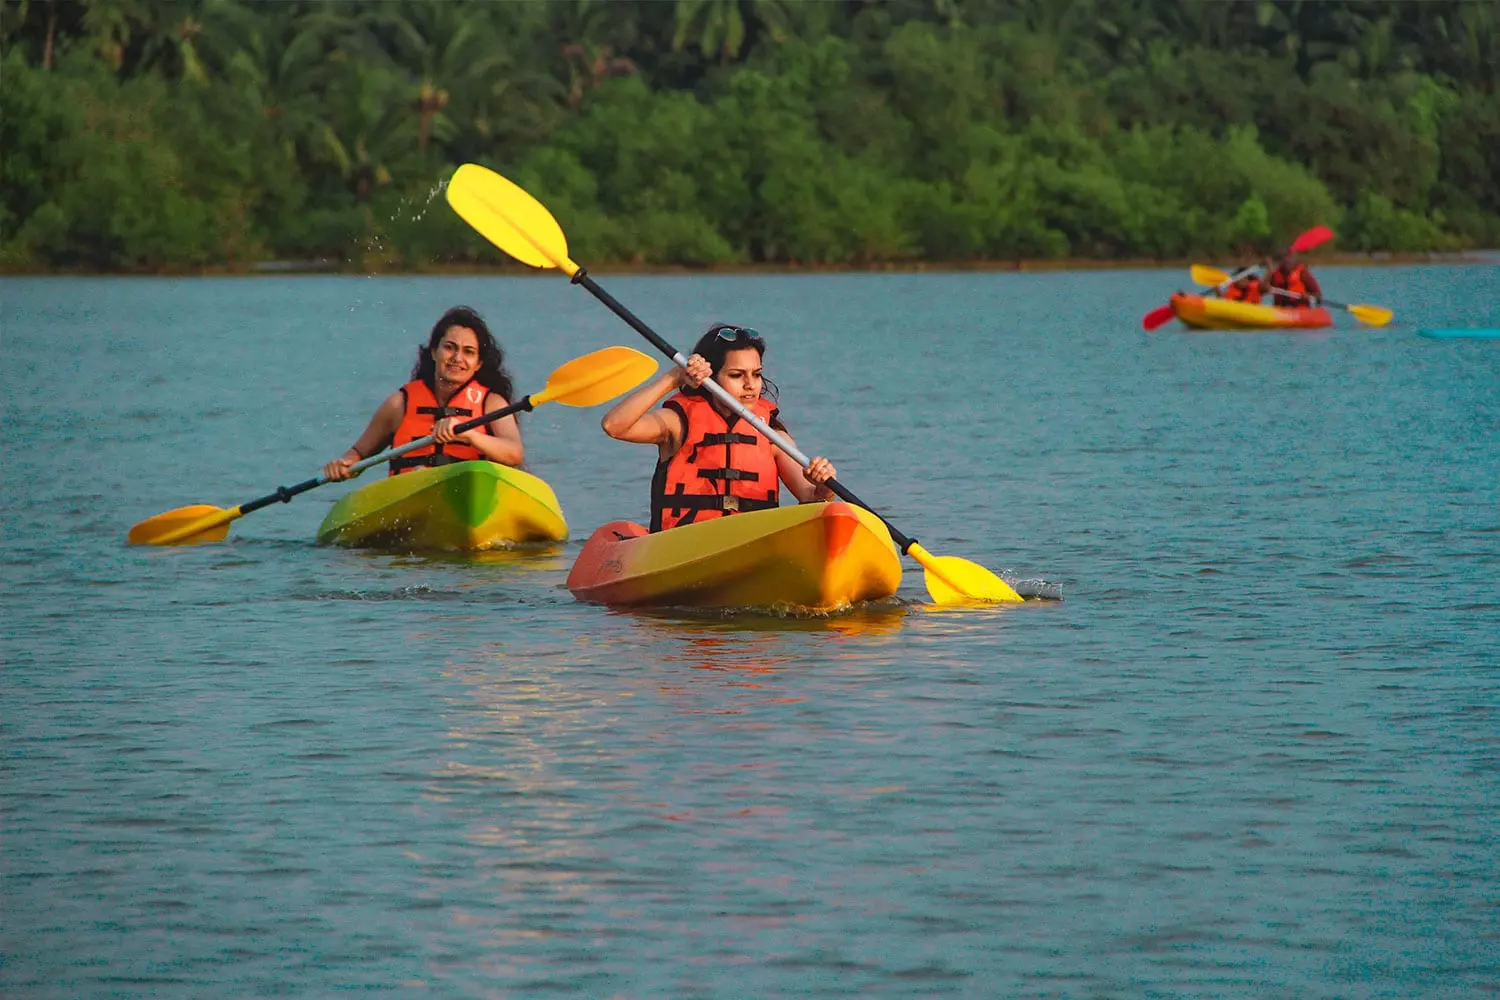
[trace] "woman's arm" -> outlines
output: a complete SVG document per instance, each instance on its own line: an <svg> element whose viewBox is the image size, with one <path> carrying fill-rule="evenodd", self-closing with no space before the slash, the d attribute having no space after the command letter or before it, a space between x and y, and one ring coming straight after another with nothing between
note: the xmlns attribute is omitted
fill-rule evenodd
<svg viewBox="0 0 1500 1000"><path fill-rule="evenodd" d="M1323 295L1320 285L1309 269L1303 271L1303 278L1304 284L1309 295L1314 296L1320 303Z"/></svg>
<svg viewBox="0 0 1500 1000"><path fill-rule="evenodd" d="M776 461L780 478L790 492L802 503L829 500L835 496L825 484L827 480L836 478L836 469L825 457L814 456L805 469L798 466L792 458L778 448L776 452ZM783 432L783 436L795 447L795 442Z"/></svg>
<svg viewBox="0 0 1500 1000"><path fill-rule="evenodd" d="M432 435L436 443L443 444L460 441L477 449L483 458L498 464L519 467L524 459L524 447L516 417L511 415L488 423L488 433L482 428L476 428L459 435L452 434L452 428L470 418L447 417L435 423ZM484 413L492 413L510 404L499 393L487 392Z"/></svg>
<svg viewBox="0 0 1500 1000"><path fill-rule="evenodd" d="M680 448L686 429L677 413L663 409L653 409L660 401L684 386L695 388L711 375L711 368L706 360L696 354L689 358L687 368L674 367L640 388L612 407L602 418L601 427L607 435L618 440L658 445L662 458L668 458Z"/></svg>
<svg viewBox="0 0 1500 1000"><path fill-rule="evenodd" d="M323 476L330 481L338 481L350 478L349 467L378 452L385 444L393 439L404 415L405 403L401 392L397 391L380 404L366 428L354 444L340 456L323 467Z"/></svg>

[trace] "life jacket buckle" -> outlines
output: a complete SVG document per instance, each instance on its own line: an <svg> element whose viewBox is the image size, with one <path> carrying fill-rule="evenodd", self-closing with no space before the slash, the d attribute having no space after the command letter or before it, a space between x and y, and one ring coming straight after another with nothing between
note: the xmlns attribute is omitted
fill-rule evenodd
<svg viewBox="0 0 1500 1000"><path fill-rule="evenodd" d="M740 509L739 498L733 495L727 495L722 498L722 510L729 512L739 512Z"/></svg>

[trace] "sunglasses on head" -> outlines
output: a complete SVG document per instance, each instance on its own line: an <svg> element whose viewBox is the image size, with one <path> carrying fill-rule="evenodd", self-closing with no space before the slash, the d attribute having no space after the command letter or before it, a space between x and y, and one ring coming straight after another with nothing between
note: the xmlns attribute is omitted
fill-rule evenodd
<svg viewBox="0 0 1500 1000"><path fill-rule="evenodd" d="M756 329L725 325L715 330L715 335L720 339L732 343L738 341L741 336L752 339L763 340L763 337Z"/></svg>

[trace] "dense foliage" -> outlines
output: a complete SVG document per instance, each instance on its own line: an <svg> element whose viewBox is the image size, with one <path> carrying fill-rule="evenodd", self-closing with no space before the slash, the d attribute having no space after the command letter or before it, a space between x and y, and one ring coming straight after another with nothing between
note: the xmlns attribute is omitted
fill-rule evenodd
<svg viewBox="0 0 1500 1000"><path fill-rule="evenodd" d="M1063 257L1171 257L1244 251L1320 222L1336 226L1342 249L1409 251L1500 245L1500 5L1472 2L1217 2L1213 0L759 0L259 3L230 0L2 0L0 21L0 267L106 269L242 267L260 260L326 258L357 269L496 259L440 201L441 182L459 162L480 161L503 171L544 199L566 226L579 260L704 265L738 262L853 263Z"/></svg>

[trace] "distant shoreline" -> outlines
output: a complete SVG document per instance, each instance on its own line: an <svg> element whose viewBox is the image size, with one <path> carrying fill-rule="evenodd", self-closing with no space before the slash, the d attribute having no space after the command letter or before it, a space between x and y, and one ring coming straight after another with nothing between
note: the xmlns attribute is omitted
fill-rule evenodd
<svg viewBox="0 0 1500 1000"><path fill-rule="evenodd" d="M952 273L989 272L1030 273L1112 270L1186 270L1193 262L1227 266L1240 262L1200 258L1196 260L1046 258L1036 259L923 262L910 261L869 264L735 264L704 266L607 263L587 266L591 273L615 275L684 275L703 276L771 274ZM492 264L434 264L415 267L353 267L352 262L327 260L260 261L249 266L115 271L73 270L0 270L0 277L255 277L319 275L364 276L446 276L491 275L515 276L551 273L505 261ZM1500 265L1500 249L1453 252L1397 253L1335 253L1307 255L1305 259L1314 266L1475 265Z"/></svg>

